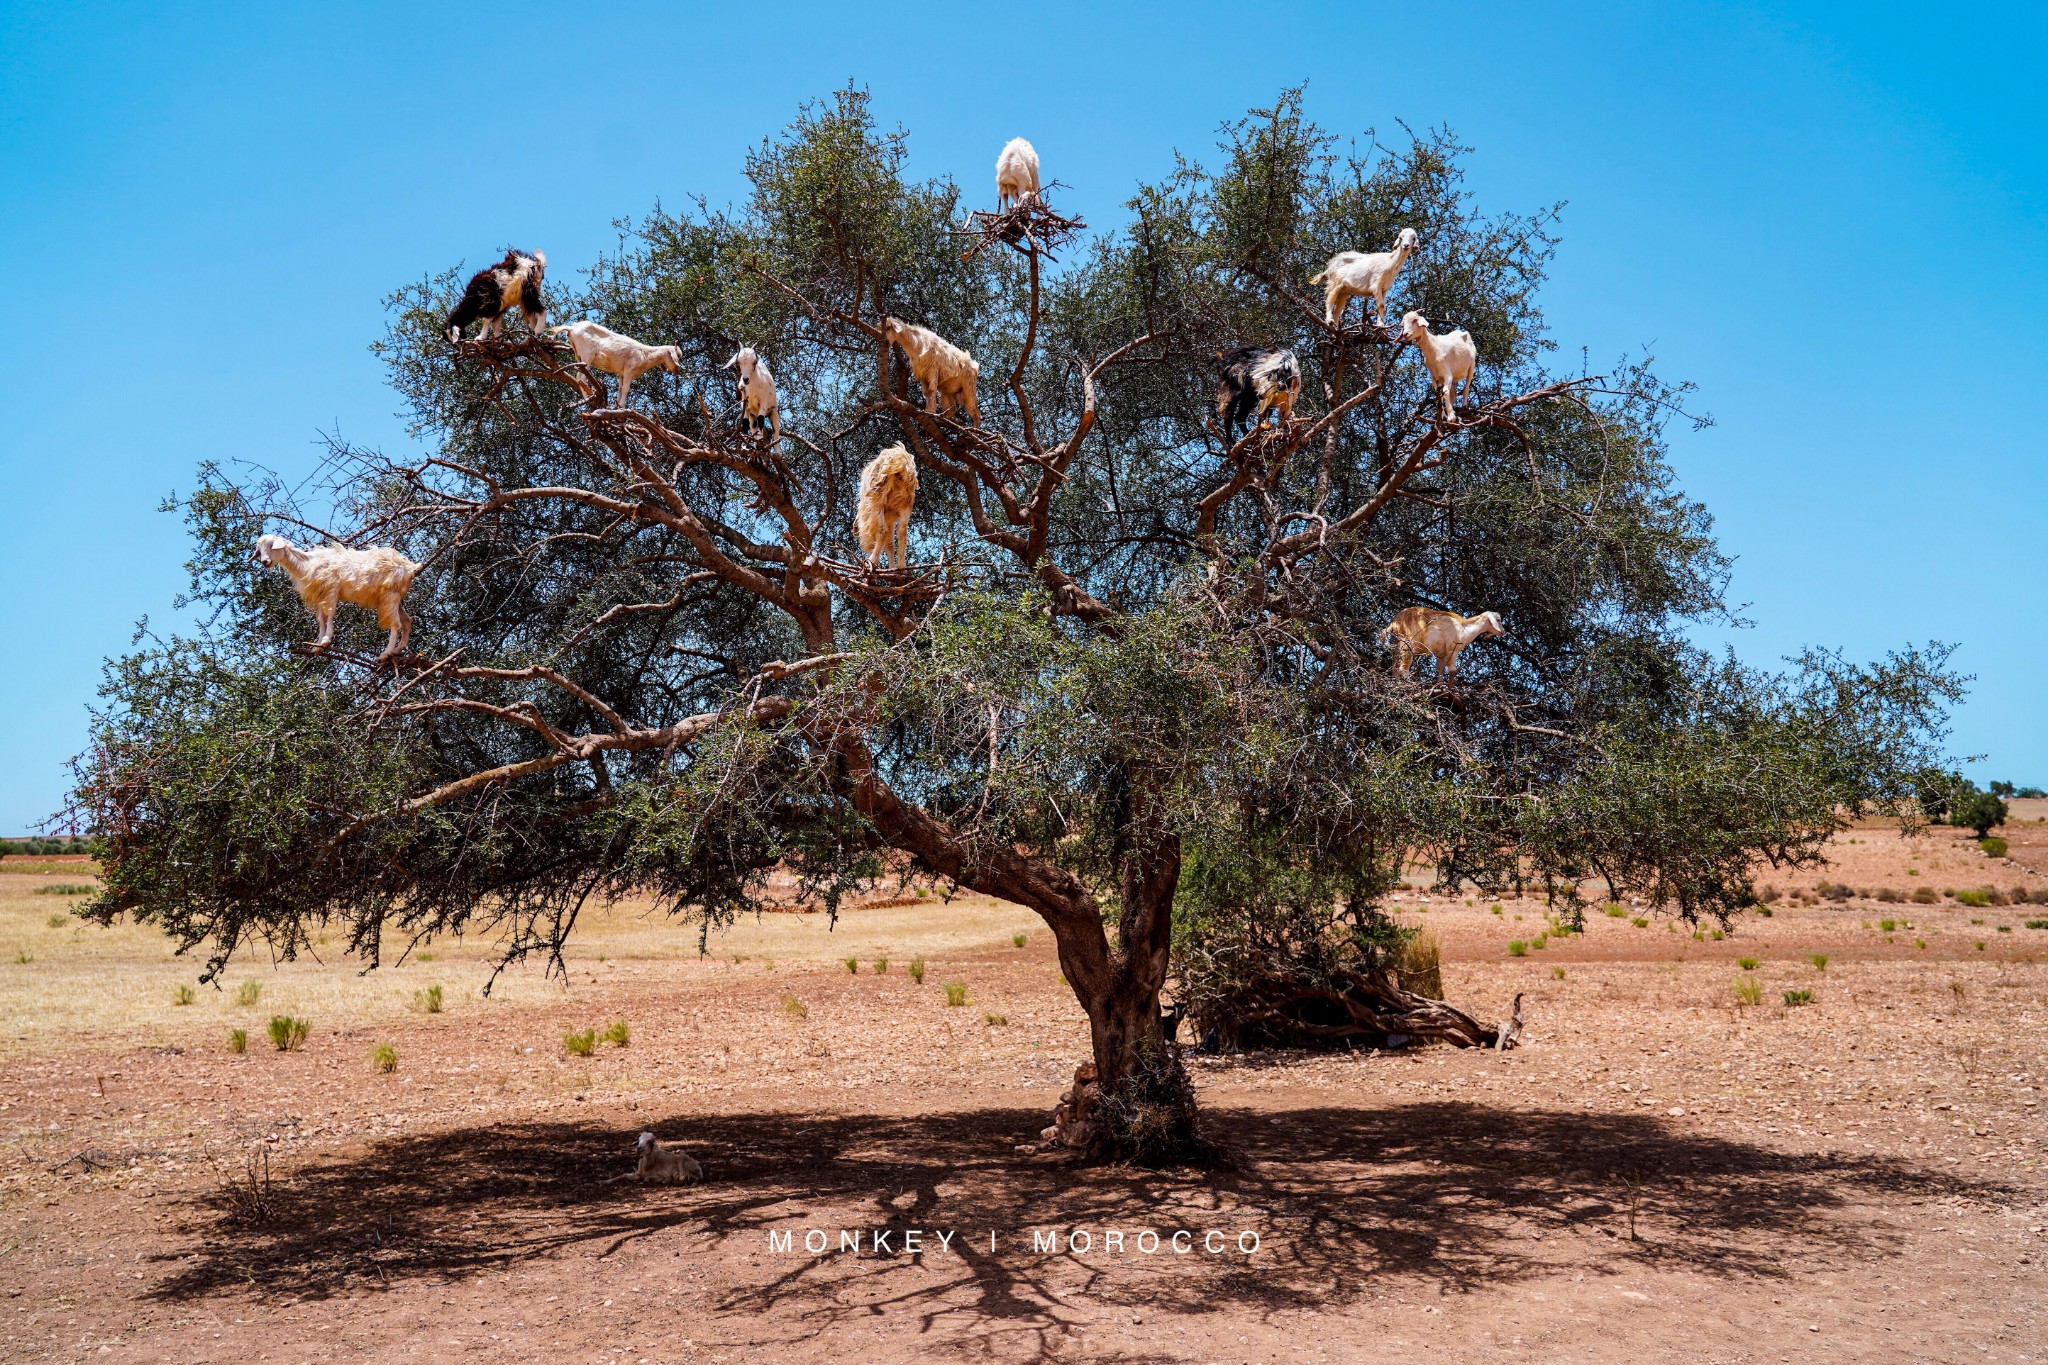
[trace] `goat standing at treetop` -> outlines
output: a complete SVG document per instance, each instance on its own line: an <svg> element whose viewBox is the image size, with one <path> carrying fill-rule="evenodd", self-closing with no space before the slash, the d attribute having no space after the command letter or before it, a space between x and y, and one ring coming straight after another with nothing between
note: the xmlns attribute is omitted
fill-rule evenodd
<svg viewBox="0 0 2048 1365"><path fill-rule="evenodd" d="M355 548L337 545L301 549L283 537L266 533L255 540L254 559L282 568L291 579L303 603L313 613L319 630L312 646L322 650L330 646L338 604L346 602L375 609L379 625L390 633L380 661L402 652L408 646L412 621L403 601L421 567L390 547Z"/></svg>
<svg viewBox="0 0 2048 1365"><path fill-rule="evenodd" d="M1370 324L1376 307L1380 327L1386 326L1386 298L1392 283L1408 257L1416 247L1418 239L1415 229L1404 227L1398 233L1395 247L1390 252L1376 253L1343 252L1331 257L1323 272L1311 277L1310 283L1324 283L1326 295L1326 323L1334 327L1339 324L1351 298L1362 297L1368 301L1362 308L1362 319Z"/></svg>
<svg viewBox="0 0 2048 1365"><path fill-rule="evenodd" d="M1498 614L1491 610L1469 618L1456 613L1416 606L1403 609L1378 636L1383 645L1392 637L1397 654L1397 672L1404 678L1409 676L1412 663L1418 654L1429 653L1436 661L1440 676L1454 679L1458 657L1464 648L1483 635L1503 635L1504 627Z"/></svg>
<svg viewBox="0 0 2048 1365"><path fill-rule="evenodd" d="M893 555L896 568L907 567L907 530L919 483L915 460L901 443L884 450L864 468L861 476L855 527L860 546L872 569L881 559Z"/></svg>

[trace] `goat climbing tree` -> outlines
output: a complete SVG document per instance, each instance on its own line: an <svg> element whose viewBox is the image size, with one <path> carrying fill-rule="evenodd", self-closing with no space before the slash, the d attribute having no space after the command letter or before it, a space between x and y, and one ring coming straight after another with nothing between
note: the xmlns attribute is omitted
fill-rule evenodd
<svg viewBox="0 0 2048 1365"><path fill-rule="evenodd" d="M582 399L566 348L522 334L450 347L438 333L457 272L399 291L382 353L426 453L399 456L334 444L322 499L211 467L188 503L204 628L114 661L76 797L109 842L101 919L132 911L222 964L252 942L289 955L330 918L371 961L392 943L495 924L510 962L536 952L555 967L589 898L644 893L708 931L755 904L776 870L822 903L907 868L1038 912L1090 1023L1098 1155L1171 1159L1195 1147L1194 1100L1160 1017L1175 941L1234 913L1309 915L1307 942L1366 931L1402 866L1424 860L1445 880L1542 886L1569 904L1594 879L1696 917L1745 905L1754 859L1807 860L1846 813L1903 797L1955 692L1938 649L1859 668L1819 653L1776 675L1689 648L1682 627L1721 615L1723 568L1703 511L1673 489L1661 436L1681 397L1637 363L1604 375L1555 372L1533 295L1552 247L1551 216L1481 216L1460 191L1455 144L1440 136L1342 155L1290 95L1224 130L1220 164L1138 188L1118 229L1092 234L1043 206L971 217L950 180L906 181L904 135L877 130L864 93L842 91L749 156L745 205L648 217L573 290L556 252L555 308L684 352L685 375L642 379L629 411ZM361 619L317 657L290 587L247 562L255 533L296 528L400 547L425 565L413 593L414 656L373 668ZM1442 417L1411 344L1357 317L1329 327L1310 278L1337 249L1384 249L1404 226L1421 234L1392 302L1473 333L1482 362L1477 403ZM1308 380L1294 420L1226 442L1215 420L1213 355L1246 342L1295 348ZM1396 678L1375 634L1397 608L1416 604L1502 614L1508 634L1469 649L1456 684ZM924 474L908 568L872 571L853 550L852 504L862 464L902 441ZM981 361L981 425L930 416L879 328L889 315L928 325ZM748 435L720 364L742 344L769 359L782 389L783 440Z"/></svg>

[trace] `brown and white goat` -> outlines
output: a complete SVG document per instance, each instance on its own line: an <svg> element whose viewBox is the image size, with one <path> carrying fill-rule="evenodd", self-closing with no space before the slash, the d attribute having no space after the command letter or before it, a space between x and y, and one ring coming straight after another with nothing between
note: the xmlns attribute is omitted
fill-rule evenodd
<svg viewBox="0 0 2048 1365"><path fill-rule="evenodd" d="M1268 411L1277 411L1282 421L1290 420L1301 389L1302 377L1298 359L1291 350L1246 346L1215 354L1220 377L1216 403L1226 439L1234 441L1237 426L1249 416L1254 427L1263 422Z"/></svg>
<svg viewBox="0 0 2048 1365"><path fill-rule="evenodd" d="M1382 645L1392 639L1397 654L1396 669L1403 678L1409 676L1412 663L1419 654L1427 653L1436 660L1439 675L1447 679L1455 677L1458 658L1463 649L1481 636L1505 634L1499 614L1491 610L1469 618L1451 612L1416 606L1402 609L1379 635Z"/></svg>
<svg viewBox="0 0 2048 1365"><path fill-rule="evenodd" d="M942 415L958 408L965 408L971 425L979 425L977 395L978 363L964 350L937 335L933 330L886 316L881 330L888 341L904 352L912 374L924 393L926 412Z"/></svg>

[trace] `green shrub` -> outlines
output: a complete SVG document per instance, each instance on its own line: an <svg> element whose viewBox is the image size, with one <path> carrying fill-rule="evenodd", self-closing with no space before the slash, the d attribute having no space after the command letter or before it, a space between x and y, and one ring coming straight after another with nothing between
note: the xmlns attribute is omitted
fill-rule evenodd
<svg viewBox="0 0 2048 1365"><path fill-rule="evenodd" d="M94 893L98 888L91 884L57 883L36 888L34 894L60 896L80 896Z"/></svg>
<svg viewBox="0 0 2048 1365"><path fill-rule="evenodd" d="M1824 973L1830 959L1828 955L1823 953L1814 953L1809 955L1808 960L1817 970Z"/></svg>
<svg viewBox="0 0 2048 1365"><path fill-rule="evenodd" d="M1773 909L1768 905L1760 905L1755 908L1755 913L1761 917L1766 918L1773 917Z"/></svg>
<svg viewBox="0 0 2048 1365"><path fill-rule="evenodd" d="M1548 934L1540 931L1530 943L1531 948L1538 950L1542 950L1547 947L1548 939Z"/></svg>
<svg viewBox="0 0 2048 1365"><path fill-rule="evenodd" d="M985 1025L993 1026L1006 1026L1008 1022L1006 1015L990 1012L984 1014Z"/></svg>
<svg viewBox="0 0 2048 1365"><path fill-rule="evenodd" d="M1617 918L1628 918L1628 913L1620 904L1613 902L1608 902L1603 907L1604 912L1608 917Z"/></svg>
<svg viewBox="0 0 2048 1365"><path fill-rule="evenodd" d="M1923 950L1927 947L1927 941L1923 938L1916 938L1915 943L1917 948Z"/></svg>
<svg viewBox="0 0 2048 1365"><path fill-rule="evenodd" d="M926 973L926 965L921 956L912 960L908 969L909 974L915 983L921 985L924 981Z"/></svg>
<svg viewBox="0 0 2048 1365"><path fill-rule="evenodd" d="M1753 976L1745 975L1738 978L1734 984L1734 992L1739 1003L1744 1006L1754 1006L1760 1004L1762 996L1761 984Z"/></svg>
<svg viewBox="0 0 2048 1365"><path fill-rule="evenodd" d="M1012 936L1013 947L1021 949L1026 946L1028 935L1025 933L1019 932Z"/></svg>
<svg viewBox="0 0 2048 1365"><path fill-rule="evenodd" d="M433 963L436 959L436 955L432 952L424 951L414 955L413 961L424 965Z"/></svg>
<svg viewBox="0 0 2048 1365"><path fill-rule="evenodd" d="M631 1032L628 1022L620 1018L607 1026L599 1035L599 1040L615 1047L624 1048L630 1044Z"/></svg>
<svg viewBox="0 0 2048 1365"><path fill-rule="evenodd" d="M1563 967L1553 967L1552 972L1553 978L1559 980L1565 979L1567 974Z"/></svg>
<svg viewBox="0 0 2048 1365"><path fill-rule="evenodd" d="M1783 999L1785 1004L1789 1007L1806 1005L1813 1001L1813 992L1809 989L1792 989L1784 992Z"/></svg>
<svg viewBox="0 0 2048 1365"><path fill-rule="evenodd" d="M2048 930L2048 919L2030 919L2024 922L2027 929Z"/></svg>
<svg viewBox="0 0 2048 1365"><path fill-rule="evenodd" d="M872 966L875 974L886 974L889 966L889 960L886 956L874 960Z"/></svg>
<svg viewBox="0 0 2048 1365"><path fill-rule="evenodd" d="M33 954L25 948L17 952L14 960L17 965L26 965L30 964L34 961Z"/></svg>
<svg viewBox="0 0 2048 1365"><path fill-rule="evenodd" d="M1403 946L1396 973L1399 983L1404 989L1431 999L1442 999L1444 994L1441 976L1441 946L1436 935L1426 930L1417 930Z"/></svg>
<svg viewBox="0 0 2048 1365"><path fill-rule="evenodd" d="M258 1003L264 989L262 981L251 979L243 982L237 989L234 999L237 1006L244 1007L251 1007Z"/></svg>
<svg viewBox="0 0 2048 1365"><path fill-rule="evenodd" d="M230 1031L228 1039L228 1048L232 1053L246 1053L248 1038L247 1030L238 1028Z"/></svg>
<svg viewBox="0 0 2048 1365"><path fill-rule="evenodd" d="M71 922L69 916L61 913L49 915L46 921L46 927L53 929L61 929Z"/></svg>
<svg viewBox="0 0 2048 1365"><path fill-rule="evenodd" d="M850 956L843 960L843 964L850 974L858 974L858 958Z"/></svg>
<svg viewBox="0 0 2048 1365"><path fill-rule="evenodd" d="M1650 920L1646 917L1634 917L1629 921L1633 926L1639 929L1645 929L1649 926Z"/></svg>
<svg viewBox="0 0 2048 1365"><path fill-rule="evenodd" d="M310 1021L294 1017L281 1015L272 1017L268 1027L269 1036L276 1050L288 1052L302 1048L310 1033Z"/></svg>
<svg viewBox="0 0 2048 1365"><path fill-rule="evenodd" d="M563 1045L567 1052L573 1056L586 1057L591 1056L595 1050L597 1035L593 1028L580 1031L568 1031L563 1036Z"/></svg>
<svg viewBox="0 0 2048 1365"><path fill-rule="evenodd" d="M1922 886L1915 889L1912 893L1910 899L1912 903L1927 905L1939 903L1940 897L1933 887Z"/></svg>
<svg viewBox="0 0 2048 1365"><path fill-rule="evenodd" d="M791 992L785 992L780 999L779 1008L785 1015L794 1020L800 1021L808 1019L808 1007Z"/></svg>
<svg viewBox="0 0 2048 1365"><path fill-rule="evenodd" d="M194 988L188 984L180 984L174 990L172 1002L174 1006L188 1006L194 1003L196 996Z"/></svg>
<svg viewBox="0 0 2048 1365"><path fill-rule="evenodd" d="M1491 904L1489 908L1490 913L1496 916L1503 915L1503 907L1498 904Z"/></svg>
<svg viewBox="0 0 2048 1365"><path fill-rule="evenodd" d="M380 1043L371 1048L370 1057L372 1066L375 1071L386 1074L395 1072L398 1064L398 1052L390 1043Z"/></svg>
<svg viewBox="0 0 2048 1365"><path fill-rule="evenodd" d="M1519 957L1526 955L1529 946L1524 940L1511 940L1507 946L1507 951L1510 956Z"/></svg>
<svg viewBox="0 0 2048 1365"><path fill-rule="evenodd" d="M1895 932L1897 925L1897 921L1890 919L1883 919L1879 921L1879 927L1881 931L1888 934Z"/></svg>
<svg viewBox="0 0 2048 1365"><path fill-rule="evenodd" d="M1724 931L1718 928L1710 930L1710 936L1713 941L1722 941L1726 938Z"/></svg>
<svg viewBox="0 0 2048 1365"><path fill-rule="evenodd" d="M1999 924L1996 928L1999 933L2007 933L2011 932L2011 926L2006 924Z"/></svg>
<svg viewBox="0 0 2048 1365"><path fill-rule="evenodd" d="M1975 889L1959 889L1955 894L1955 899L1961 904L1975 908L1983 908L1991 905L1991 898L1987 892Z"/></svg>
<svg viewBox="0 0 2048 1365"><path fill-rule="evenodd" d="M1760 960L1752 956L1738 957L1738 965L1744 972L1754 972L1759 965Z"/></svg>
<svg viewBox="0 0 2048 1365"><path fill-rule="evenodd" d="M961 982L948 982L943 985L947 1006L952 1007L964 1006L968 1001L968 993L966 985Z"/></svg>
<svg viewBox="0 0 2048 1365"><path fill-rule="evenodd" d="M415 1011L428 1014L440 1013L443 1008L444 990L441 984L434 984L414 992L412 1007Z"/></svg>

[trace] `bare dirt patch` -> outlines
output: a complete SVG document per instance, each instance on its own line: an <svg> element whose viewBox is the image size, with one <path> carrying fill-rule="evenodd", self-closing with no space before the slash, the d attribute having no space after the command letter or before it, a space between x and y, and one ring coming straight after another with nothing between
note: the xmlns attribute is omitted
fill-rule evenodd
<svg viewBox="0 0 2048 1365"><path fill-rule="evenodd" d="M514 971L484 1000L490 944L446 945L364 976L350 963L251 964L177 1005L198 970L146 930L49 924L78 871L0 875L0 1359L745 1361L759 1359L1358 1360L1399 1354L1446 1360L2019 1360L2042 1355L2041 1262L2048 1249L2040 1100L2048 993L2048 907L1827 901L1742 920L1718 940L1595 913L1587 930L1509 955L1546 928L1540 903L1405 895L1402 910L1439 933L1451 999L1489 1017L1525 991L1531 1028L1522 1050L1193 1058L1209 1128L1233 1161L1207 1173L1088 1169L1021 1152L1085 1050L1085 1020L1060 983L1048 933L1027 912L975 899L755 920L710 940L617 906L580 938L567 985ZM2007 866L1957 832L1853 831L1818 881L1904 888L2047 886L2048 840L2015 823ZM644 1127L704 1160L706 1185L647 1189L618 1180ZM561 1036L621 1019L631 1040L572 1057ZM286 1011L314 1025L303 1051L274 1051L262 1027ZM252 1153L268 1153L271 1182L238 1199ZM377 1043L397 1049L396 1071L372 1069ZM445 988L439 1014L417 1005L429 983Z"/></svg>

